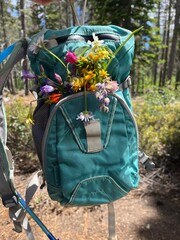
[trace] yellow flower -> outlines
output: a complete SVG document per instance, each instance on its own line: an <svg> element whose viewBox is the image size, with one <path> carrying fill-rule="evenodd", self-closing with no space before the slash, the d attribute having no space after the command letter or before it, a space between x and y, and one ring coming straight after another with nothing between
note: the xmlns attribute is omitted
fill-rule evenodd
<svg viewBox="0 0 180 240"><path fill-rule="evenodd" d="M82 57L81 56L80 61L84 62L88 62L88 59L86 57Z"/></svg>
<svg viewBox="0 0 180 240"><path fill-rule="evenodd" d="M84 77L85 81L89 81L92 77L92 75L87 75Z"/></svg>
<svg viewBox="0 0 180 240"><path fill-rule="evenodd" d="M108 74L106 70L103 69L99 71L100 76L104 79L105 78L107 78L109 74Z"/></svg>
<svg viewBox="0 0 180 240"><path fill-rule="evenodd" d="M26 123L29 124L34 124L33 113L32 102L30 102L29 111L26 119Z"/></svg>
<svg viewBox="0 0 180 240"><path fill-rule="evenodd" d="M106 50L101 50L100 53L99 53L102 59L109 59L110 56L108 55L110 55L108 51Z"/></svg>
<svg viewBox="0 0 180 240"><path fill-rule="evenodd" d="M74 78L74 80L72 82L72 90L75 92L81 91L81 89L84 85L84 81L83 78Z"/></svg>
<svg viewBox="0 0 180 240"><path fill-rule="evenodd" d="M26 119L26 123L29 124L33 125L34 124L34 120L33 119L29 117L29 118Z"/></svg>
<svg viewBox="0 0 180 240"><path fill-rule="evenodd" d="M89 71L88 70L87 75L84 76L84 78L86 82L90 80L96 76L96 75L93 71Z"/></svg>
<svg viewBox="0 0 180 240"><path fill-rule="evenodd" d="M93 71L91 70L86 73L89 75L94 76L95 75Z"/></svg>

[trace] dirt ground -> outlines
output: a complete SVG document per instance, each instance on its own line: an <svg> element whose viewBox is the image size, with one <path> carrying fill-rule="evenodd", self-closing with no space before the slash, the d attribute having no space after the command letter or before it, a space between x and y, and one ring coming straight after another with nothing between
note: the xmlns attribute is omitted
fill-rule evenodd
<svg viewBox="0 0 180 240"><path fill-rule="evenodd" d="M141 182L138 189L134 190L127 196L119 200L114 203L116 212L116 228L118 240L180 240L180 190L179 192L180 175L168 176L163 177L157 169L155 172L147 173L141 177ZM96 207L65 208L61 207L58 203L51 201L46 192L46 188L37 192L37 193L30 205L31 207L37 215L55 237L60 240L104 240L108 239L107 205L95 206ZM8 215L8 210L0 204L0 240L26 240L26 234L23 232L19 234L13 231L13 225ZM29 179L29 175L17 175L15 179L17 190L23 195L24 188ZM35 236L36 240L44 240L48 239L36 223L28 216Z"/></svg>

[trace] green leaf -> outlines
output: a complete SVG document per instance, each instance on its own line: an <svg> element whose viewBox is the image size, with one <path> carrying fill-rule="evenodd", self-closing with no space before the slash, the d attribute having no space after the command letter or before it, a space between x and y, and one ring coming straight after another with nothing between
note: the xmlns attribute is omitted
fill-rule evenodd
<svg viewBox="0 0 180 240"><path fill-rule="evenodd" d="M90 46L82 46L84 47L77 48L75 51L75 55L78 57L80 57L80 56L84 55L84 53L90 49Z"/></svg>

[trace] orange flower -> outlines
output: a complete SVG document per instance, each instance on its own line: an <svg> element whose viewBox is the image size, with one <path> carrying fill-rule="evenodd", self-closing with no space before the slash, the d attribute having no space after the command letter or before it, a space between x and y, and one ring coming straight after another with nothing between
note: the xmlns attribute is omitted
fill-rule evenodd
<svg viewBox="0 0 180 240"><path fill-rule="evenodd" d="M88 92L89 91L96 91L97 88L96 85L93 84L87 87Z"/></svg>
<svg viewBox="0 0 180 240"><path fill-rule="evenodd" d="M81 70L82 74L86 74L87 72L88 71L84 68Z"/></svg>
<svg viewBox="0 0 180 240"><path fill-rule="evenodd" d="M100 56L98 55L94 55L93 59L94 61L98 61L100 58Z"/></svg>
<svg viewBox="0 0 180 240"><path fill-rule="evenodd" d="M46 103L52 104L53 102L54 104L58 102L62 96L62 94L58 93L54 93L50 95L46 101Z"/></svg>
<svg viewBox="0 0 180 240"><path fill-rule="evenodd" d="M93 57L93 53L91 52L87 55L91 58Z"/></svg>

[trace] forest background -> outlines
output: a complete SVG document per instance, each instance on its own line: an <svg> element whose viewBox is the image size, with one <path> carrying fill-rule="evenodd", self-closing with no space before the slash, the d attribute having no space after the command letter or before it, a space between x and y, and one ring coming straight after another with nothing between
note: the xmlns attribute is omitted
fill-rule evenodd
<svg viewBox="0 0 180 240"><path fill-rule="evenodd" d="M180 21L180 1L176 0L105 0L88 0L85 15L85 24L92 25L107 25L111 24L120 26L128 29L132 31L142 26L144 27L135 37L136 42L134 59L131 71L132 82L131 91L133 98L134 112L138 123L140 138L140 147L154 159L157 168L160 168L163 173L174 175L174 171L179 174L180 164ZM69 0L55 1L50 4L45 6L37 4L32 1L16 0L0 0L0 53L7 47L21 38L31 36L39 31L43 28L56 29L61 29L69 27L75 24L75 20L72 15ZM11 101L12 96L19 96L19 92L23 93L25 96L29 96L29 88L33 85L32 81L21 77L22 64L18 63L13 69L9 77L6 88L7 102L8 140L8 145L12 152L17 165L22 170L24 167L26 172L33 171L37 168L38 164L31 136L30 127L25 124L25 116L28 110L26 99L16 97L16 101ZM81 20L83 13L83 1L77 0L78 1L70 0L77 12L77 16ZM30 166L25 167L24 162L27 158L33 161L28 161ZM0 67L3 67L3 62Z"/></svg>

